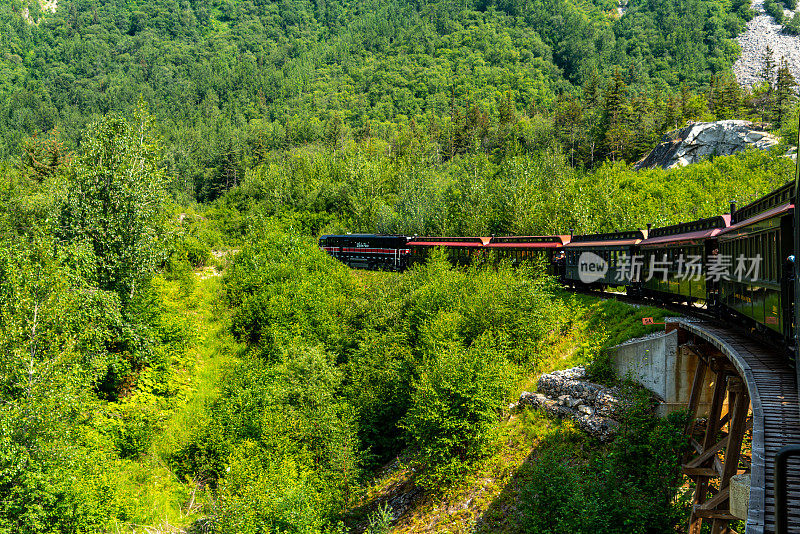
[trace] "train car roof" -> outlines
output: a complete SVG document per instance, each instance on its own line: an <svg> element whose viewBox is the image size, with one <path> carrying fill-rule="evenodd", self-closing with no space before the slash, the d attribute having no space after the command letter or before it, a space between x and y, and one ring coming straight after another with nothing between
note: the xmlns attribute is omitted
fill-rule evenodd
<svg viewBox="0 0 800 534"><path fill-rule="evenodd" d="M794 182L792 181L766 195L735 211L732 215L731 223L735 225L751 219L762 213L770 212L775 208L794 202L795 195Z"/></svg>
<svg viewBox="0 0 800 534"><path fill-rule="evenodd" d="M574 236L570 242L564 245L565 248L584 248L602 246L625 246L638 244L645 239L645 233L641 230L629 231Z"/></svg>
<svg viewBox="0 0 800 534"><path fill-rule="evenodd" d="M643 247L661 245L667 243L675 243L708 239L717 235L726 229L730 224L730 215L726 214L724 215L702 219L695 221L658 228L653 229L648 233L648 237L639 244Z"/></svg>
<svg viewBox="0 0 800 534"><path fill-rule="evenodd" d="M785 215L793 211L794 204L790 203L785 203L765 211L761 212L750 218L732 225L719 233L720 236L730 234L742 228L764 220Z"/></svg>
<svg viewBox="0 0 800 534"><path fill-rule="evenodd" d="M490 242L491 237L415 237L407 244L410 246L427 246L434 247L438 246L461 247L483 247Z"/></svg>
<svg viewBox="0 0 800 534"><path fill-rule="evenodd" d="M571 240L571 236L567 235L551 235L549 236L508 236L492 237L490 243L486 246L489 248L531 248L535 249L550 248L559 248Z"/></svg>

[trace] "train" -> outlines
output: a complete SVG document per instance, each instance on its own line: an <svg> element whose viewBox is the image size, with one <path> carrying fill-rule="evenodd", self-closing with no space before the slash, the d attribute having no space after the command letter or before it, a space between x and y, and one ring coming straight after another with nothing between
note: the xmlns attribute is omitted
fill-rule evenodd
<svg viewBox="0 0 800 534"><path fill-rule="evenodd" d="M441 248L454 265L507 262L515 266L527 261L539 261L567 288L601 290L616 289L632 296L657 302L701 306L719 318L738 322L767 339L777 342L793 355L794 335L794 255L793 218L795 186L793 181L739 209L732 202L730 213L663 227L581 235L519 236L457 237L431 237L367 234L322 235L318 246L350 267L402 271L427 260L434 249Z"/></svg>

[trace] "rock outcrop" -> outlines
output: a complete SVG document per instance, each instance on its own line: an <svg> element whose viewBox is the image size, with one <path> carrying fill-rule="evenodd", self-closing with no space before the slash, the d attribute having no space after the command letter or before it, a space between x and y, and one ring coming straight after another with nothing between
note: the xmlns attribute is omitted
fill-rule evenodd
<svg viewBox="0 0 800 534"><path fill-rule="evenodd" d="M621 401L618 393L615 389L606 387L587 380L585 367L573 368L542 375L537 384L538 393L522 392L518 403L509 407L528 406L543 410L551 416L572 419L580 429L602 441L607 441L612 438L619 424L615 417L619 412Z"/></svg>
<svg viewBox="0 0 800 534"><path fill-rule="evenodd" d="M667 133L649 155L635 165L636 169L660 167L666 169L685 166L715 156L729 155L750 147L767 150L778 144L780 140L766 131L765 125L742 120L725 120L713 122L691 122L684 127Z"/></svg>

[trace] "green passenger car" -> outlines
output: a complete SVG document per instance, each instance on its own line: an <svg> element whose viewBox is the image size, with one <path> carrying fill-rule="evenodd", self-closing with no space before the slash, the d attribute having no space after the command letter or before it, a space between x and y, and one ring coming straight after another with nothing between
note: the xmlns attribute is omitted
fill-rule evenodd
<svg viewBox="0 0 800 534"><path fill-rule="evenodd" d="M787 340L791 338L793 290L790 277L791 265L788 260L792 253L793 243L792 228L794 185L789 184L734 213L731 227L719 233L719 254L731 260L731 274L720 281L719 302L732 313L752 320L759 330L775 332ZM747 272L737 268L742 261L751 267L755 261L759 266L755 271Z"/></svg>
<svg viewBox="0 0 800 534"><path fill-rule="evenodd" d="M715 301L718 285L715 281L706 279L708 258L717 248L716 235L729 226L730 216L724 215L715 217L653 229L648 234L648 238L641 242L640 246L644 267L641 288L642 295L668 301L689 303Z"/></svg>

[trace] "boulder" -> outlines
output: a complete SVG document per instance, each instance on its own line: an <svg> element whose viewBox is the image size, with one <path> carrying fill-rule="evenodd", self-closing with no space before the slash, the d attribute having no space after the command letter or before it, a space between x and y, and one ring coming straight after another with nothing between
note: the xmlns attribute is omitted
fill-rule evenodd
<svg viewBox="0 0 800 534"><path fill-rule="evenodd" d="M539 379L537 385L538 392L557 400L558 404L572 408L582 405L598 405L598 413L606 417L612 417L620 405L619 394L615 389L606 387L586 380L586 373L584 367L578 367L544 374Z"/></svg>
<svg viewBox="0 0 800 534"><path fill-rule="evenodd" d="M542 410L550 416L570 419L583 431L602 441L610 441L620 424L613 417L619 413L620 401L619 393L614 389L587 381L585 367L576 367L541 375L537 385L538 393L522 392L518 402L508 407L515 410L526 406Z"/></svg>
<svg viewBox="0 0 800 534"><path fill-rule="evenodd" d="M767 150L780 143L780 139L766 131L768 125L741 120L725 120L713 122L690 122L683 128L669 132L664 136L659 144L643 159L634 166L638 169L659 167L666 169L680 167L701 161L713 156L729 155L751 147L763 150Z"/></svg>

